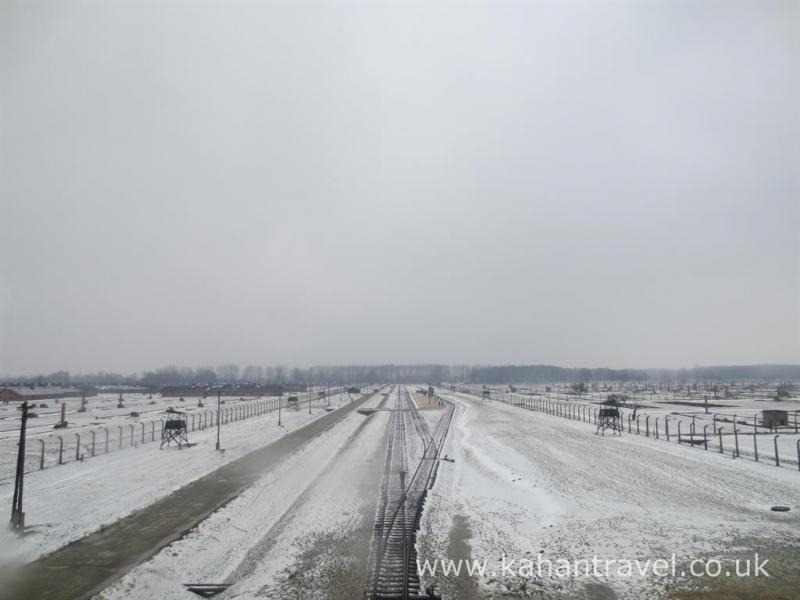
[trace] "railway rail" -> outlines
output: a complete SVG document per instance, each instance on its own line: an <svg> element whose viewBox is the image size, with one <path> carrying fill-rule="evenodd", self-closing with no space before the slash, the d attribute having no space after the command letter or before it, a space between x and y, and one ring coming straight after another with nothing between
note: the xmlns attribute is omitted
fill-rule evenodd
<svg viewBox="0 0 800 600"><path fill-rule="evenodd" d="M421 593L420 582L416 567L416 535L427 491L434 483L441 449L449 428L455 406L446 400L440 419L432 432L405 388L399 387L391 421L384 476L380 496L370 557L369 587L364 597L376 600L405 600L431 597Z"/></svg>

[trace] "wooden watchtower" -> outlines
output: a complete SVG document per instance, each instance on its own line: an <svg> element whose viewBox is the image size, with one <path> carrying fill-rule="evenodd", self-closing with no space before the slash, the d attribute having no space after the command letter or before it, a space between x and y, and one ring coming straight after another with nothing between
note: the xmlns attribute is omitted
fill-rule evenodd
<svg viewBox="0 0 800 600"><path fill-rule="evenodd" d="M619 409L615 406L606 406L599 409L598 414L597 427L596 434L600 434L605 435L605 431L610 429L615 436L618 432L622 436L622 421Z"/></svg>
<svg viewBox="0 0 800 600"><path fill-rule="evenodd" d="M162 430L162 436L160 448L165 446L170 446L173 441L176 443L179 449L189 445L188 438L188 428L187 426L186 413L173 410L169 411L167 419L164 423Z"/></svg>

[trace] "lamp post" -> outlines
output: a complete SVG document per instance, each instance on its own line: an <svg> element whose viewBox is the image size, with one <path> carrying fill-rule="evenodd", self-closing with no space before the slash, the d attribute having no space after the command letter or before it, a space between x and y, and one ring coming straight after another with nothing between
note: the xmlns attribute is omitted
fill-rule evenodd
<svg viewBox="0 0 800 600"><path fill-rule="evenodd" d="M216 450L220 450L220 413L221 395L221 391L218 391L217 415L217 433L216 446Z"/></svg>

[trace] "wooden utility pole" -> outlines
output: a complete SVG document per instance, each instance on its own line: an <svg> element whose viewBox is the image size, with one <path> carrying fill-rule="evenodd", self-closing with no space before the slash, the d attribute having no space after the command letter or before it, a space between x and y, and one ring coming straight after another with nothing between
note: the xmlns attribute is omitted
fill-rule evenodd
<svg viewBox="0 0 800 600"><path fill-rule="evenodd" d="M12 512L10 524L11 529L19 533L24 532L24 522L25 514L23 510L23 495L25 456L26 427L28 416L28 404L26 400L22 405L22 413L19 444L18 445L18 456L12 507Z"/></svg>

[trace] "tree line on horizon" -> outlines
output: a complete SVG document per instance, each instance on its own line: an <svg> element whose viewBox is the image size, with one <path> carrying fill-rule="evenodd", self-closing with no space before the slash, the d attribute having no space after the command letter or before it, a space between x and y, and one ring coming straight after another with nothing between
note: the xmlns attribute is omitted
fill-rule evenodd
<svg viewBox="0 0 800 600"><path fill-rule="evenodd" d="M492 366L444 365L432 364L410 365L315 366L307 369L278 366L261 366L249 365L243 368L231 363L215 367L207 366L199 368L168 366L152 371L127 375L105 372L74 374L64 371L32 376L0 378L5 385L79 385L92 386L107 385L118 386L123 385L153 387L168 385L213 385L238 383L265 384L309 383L313 384L376 383L425 383L458 382L478 384L497 384L584 383L602 381L634 382L641 381L676 382L695 380L800 380L800 365L753 365L698 367L687 369L638 369L572 368L547 365L514 365Z"/></svg>

